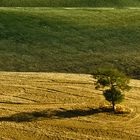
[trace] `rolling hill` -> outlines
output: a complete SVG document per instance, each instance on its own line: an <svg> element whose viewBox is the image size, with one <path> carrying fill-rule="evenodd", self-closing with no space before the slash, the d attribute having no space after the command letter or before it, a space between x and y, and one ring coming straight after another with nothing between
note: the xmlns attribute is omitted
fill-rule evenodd
<svg viewBox="0 0 140 140"><path fill-rule="evenodd" d="M94 86L94 81L90 75L75 74L53 73L11 73L1 72L0 75L0 139L3 140L14 139L21 140L34 140L67 139L82 139L87 140L92 139L101 140L99 139L107 140L118 139L127 140L131 139L136 140L140 139L140 81L136 80L131 80L130 84L132 87L131 91L125 93L125 102L123 102L121 106L125 106L132 111L128 114L113 114L110 112L103 112L99 110L99 104L106 102L101 92L96 90Z"/></svg>
<svg viewBox="0 0 140 140"><path fill-rule="evenodd" d="M10 6L17 7L136 7L140 6L140 0L1 0L0 2L0 6L5 6L12 7Z"/></svg>
<svg viewBox="0 0 140 140"><path fill-rule="evenodd" d="M136 78L140 78L140 55L140 9L91 9L87 8L83 9L47 8L0 8L0 71L17 71L56 72L79 73L91 73L95 69L99 67L115 67L123 71L129 75Z"/></svg>

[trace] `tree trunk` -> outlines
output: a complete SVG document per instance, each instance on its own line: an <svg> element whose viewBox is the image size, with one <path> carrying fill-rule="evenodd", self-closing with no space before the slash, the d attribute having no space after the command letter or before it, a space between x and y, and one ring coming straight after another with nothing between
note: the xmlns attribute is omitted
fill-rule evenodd
<svg viewBox="0 0 140 140"><path fill-rule="evenodd" d="M112 108L115 113L115 103L116 102L112 101Z"/></svg>

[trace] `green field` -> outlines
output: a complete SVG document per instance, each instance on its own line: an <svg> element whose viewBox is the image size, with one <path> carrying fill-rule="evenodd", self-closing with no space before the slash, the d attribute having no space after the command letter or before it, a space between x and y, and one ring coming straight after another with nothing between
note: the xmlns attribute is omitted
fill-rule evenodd
<svg viewBox="0 0 140 140"><path fill-rule="evenodd" d="M45 6L50 7L129 7L127 6L132 7L136 7L140 6L140 0L1 0L0 2L0 6L6 6L23 7L29 7L27 6L33 7L31 6L40 7L47 7Z"/></svg>
<svg viewBox="0 0 140 140"><path fill-rule="evenodd" d="M0 71L28 71L51 72L83 73L91 73L95 68L102 67L116 67L121 70L125 72L129 75L136 78L140 78L140 9L88 9L75 9L53 8L0 8Z"/></svg>
<svg viewBox="0 0 140 140"><path fill-rule="evenodd" d="M136 80L131 80L130 85L132 88L129 92L125 92L125 100L122 104L116 106L121 106L130 110L130 114L114 114L110 112L100 111L99 106L103 104L107 104L104 99L101 91L95 90L94 81L91 75L72 74L44 73L9 73L1 72L0 75L0 139L3 140L66 140L70 139L75 140L114 140L118 139L121 140L140 140L140 81Z"/></svg>

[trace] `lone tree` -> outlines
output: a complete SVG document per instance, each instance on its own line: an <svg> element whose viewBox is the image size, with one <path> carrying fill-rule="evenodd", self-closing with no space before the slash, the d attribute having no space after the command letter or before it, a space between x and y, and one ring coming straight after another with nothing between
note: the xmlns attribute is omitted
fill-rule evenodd
<svg viewBox="0 0 140 140"><path fill-rule="evenodd" d="M129 84L129 79L124 73L120 72L116 69L99 69L93 73L93 77L97 79L96 84L96 89L102 88L103 90L103 94L106 100L110 102L112 104L112 108L115 113L115 107L116 103L119 103L123 101L124 97L123 91L131 89L130 88L128 84Z"/></svg>

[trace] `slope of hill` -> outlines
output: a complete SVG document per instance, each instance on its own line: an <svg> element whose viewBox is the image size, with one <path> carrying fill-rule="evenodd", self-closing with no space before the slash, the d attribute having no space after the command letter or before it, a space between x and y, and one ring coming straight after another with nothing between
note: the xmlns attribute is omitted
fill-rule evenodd
<svg viewBox="0 0 140 140"><path fill-rule="evenodd" d="M1 8L0 11L0 70L5 71L29 71L60 72L83 73L91 73L93 69L106 66L112 67L116 67L122 70L128 74L136 78L140 78L140 56L139 58L140 50L140 10L124 9L72 9L42 8Z"/></svg>
<svg viewBox="0 0 140 140"><path fill-rule="evenodd" d="M98 109L100 103L105 102L101 92L94 90L94 81L90 75L67 74L49 73L5 73L1 72L0 75L0 140L17 139L28 140L67 139L103 139L107 140L118 139L127 140L131 139L136 140L140 139L140 81L136 80L131 80L130 84L132 88L129 93L125 93L126 97L125 102L121 104L127 107L131 110L131 114L114 115L108 112L100 112Z"/></svg>
<svg viewBox="0 0 140 140"><path fill-rule="evenodd" d="M5 6L22 7L36 6L39 7L47 7L45 6L50 7L129 7L127 6L131 7L135 7L136 5L136 7L140 6L140 0L1 0L0 2L0 6Z"/></svg>

